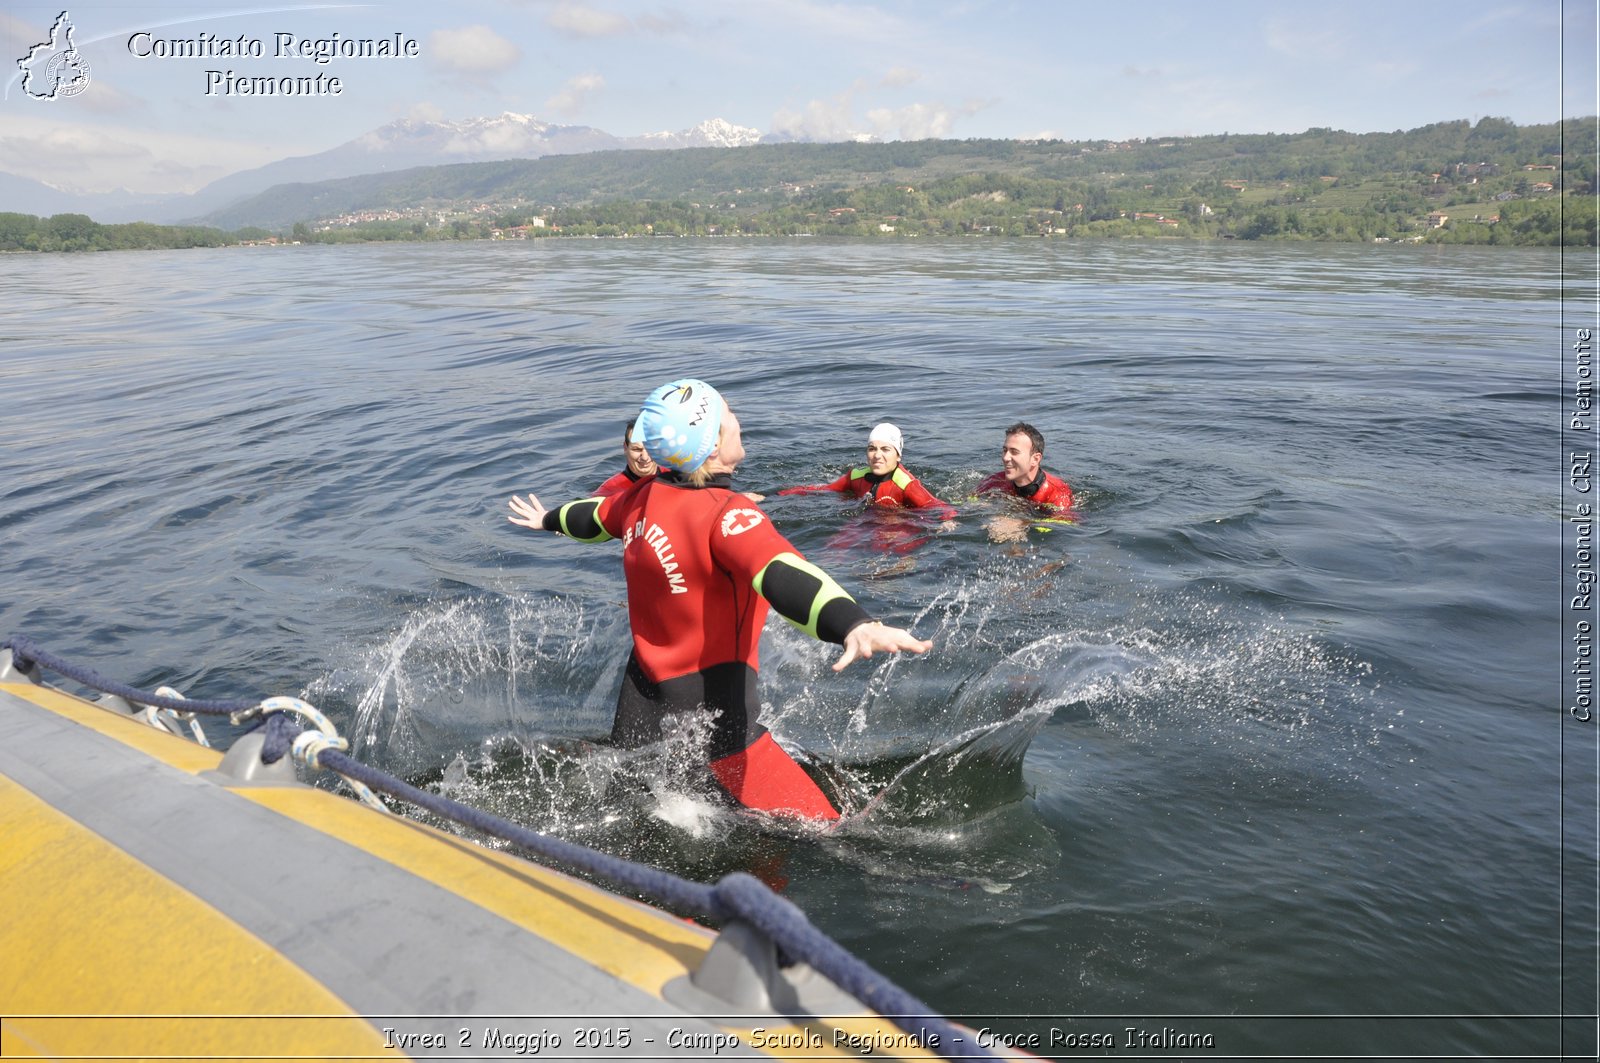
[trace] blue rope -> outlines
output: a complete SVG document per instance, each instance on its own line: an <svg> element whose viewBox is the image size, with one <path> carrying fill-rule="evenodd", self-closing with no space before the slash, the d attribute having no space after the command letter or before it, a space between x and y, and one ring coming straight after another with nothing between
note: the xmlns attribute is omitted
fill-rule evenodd
<svg viewBox="0 0 1600 1063"><path fill-rule="evenodd" d="M19 668L27 671L29 664L36 664L89 687L134 703L183 712L192 712L208 715L228 715L254 708L259 702L240 699L215 700L172 698L150 693L107 679L91 669L71 663L40 648L32 639L22 635L14 635L0 643L0 649L10 649Z"/></svg>
<svg viewBox="0 0 1600 1063"><path fill-rule="evenodd" d="M776 894L756 877L740 871L724 876L714 888L539 833L429 791L421 790L335 750L325 750L318 757L319 765L463 825L676 908L723 921L742 918L779 945L791 959L805 962L900 1029L923 1039L930 1050L949 1056L958 1043L971 1045L958 1058L998 1059L912 994L904 990L816 928L795 904Z"/></svg>
<svg viewBox="0 0 1600 1063"><path fill-rule="evenodd" d="M737 872L724 876L714 887L692 882L675 875L530 830L499 817L414 786L333 749L323 749L316 759L318 765L454 822L679 910L723 921L742 918L777 944L786 959L806 963L851 995L938 1054L953 1059L998 1059L911 993L904 990L815 927L799 908L750 874ZM228 715L256 707L260 702L239 699L215 700L165 698L117 683L42 650L26 636L13 636L0 643L0 649L10 648L20 667L37 664L92 688L141 704L186 711ZM261 760L270 764L284 757L302 729L297 721L283 712L268 715Z"/></svg>
<svg viewBox="0 0 1600 1063"><path fill-rule="evenodd" d="M679 910L712 917L720 915L710 887L690 882L664 872L537 832L434 793L417 788L335 750L323 750L318 759L321 766L482 833L497 837L545 858L562 863L638 893L656 898Z"/></svg>
<svg viewBox="0 0 1600 1063"><path fill-rule="evenodd" d="M283 757L291 752L294 740L303 729L297 720L286 713L276 712L267 716L263 723L245 733L251 733L261 727L266 728L260 756L262 763L269 765L275 763Z"/></svg>
<svg viewBox="0 0 1600 1063"><path fill-rule="evenodd" d="M717 903L724 913L744 919L778 944L794 959L804 962L902 1030L922 1039L923 1046L949 1058L998 1059L955 1025L819 930L796 905L773 892L767 885L748 873L736 872L724 876L713 889ZM957 1053L956 1045L966 1043L972 1047Z"/></svg>

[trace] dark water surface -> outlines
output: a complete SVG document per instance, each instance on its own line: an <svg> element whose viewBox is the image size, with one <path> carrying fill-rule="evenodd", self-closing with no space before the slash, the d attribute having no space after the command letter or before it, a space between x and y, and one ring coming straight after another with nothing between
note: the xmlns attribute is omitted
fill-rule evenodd
<svg viewBox="0 0 1600 1063"><path fill-rule="evenodd" d="M1562 1010L1593 1011L1594 889L1563 890L1562 870L1593 863L1592 831L1563 829L1563 814L1593 807L1593 758L1562 761L1563 699L1560 257L1540 250L983 242L851 244L658 240L234 250L1 258L0 634L22 633L123 681L213 696L304 694L331 714L364 759L554 833L703 879L744 868L779 884L824 929L944 1012L1006 1031L1111 1035L1125 1056L1128 1030L1213 1035L1211 1055L1456 1056L1555 1053ZM532 489L550 503L583 494L619 467L620 426L651 386L684 373L705 377L732 399L746 430L746 489L831 480L885 418L904 429L907 465L937 494L963 506L961 526L916 550L909 572L871 549L870 516L823 496L773 498L765 506L791 540L880 614L936 641L929 656L827 669L834 653L774 620L763 641L763 702L776 734L808 755L857 816L832 834L762 825L706 802L672 751L627 756L602 746L628 642L617 550L524 533L505 522L505 498ZM1017 418L1045 431L1048 464L1079 490L1082 522L1011 551L986 540L991 504L966 501ZM1593 288L1592 266L1567 262L1574 297Z"/></svg>

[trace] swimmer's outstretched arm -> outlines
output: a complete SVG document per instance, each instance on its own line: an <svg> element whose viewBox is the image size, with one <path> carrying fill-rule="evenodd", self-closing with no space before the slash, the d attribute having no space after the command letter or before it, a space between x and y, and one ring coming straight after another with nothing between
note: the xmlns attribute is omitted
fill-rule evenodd
<svg viewBox="0 0 1600 1063"><path fill-rule="evenodd" d="M845 650L831 668L839 672L857 658L869 658L876 652L925 652L933 646L931 641L917 639L905 629L888 626L870 617L852 597L821 569L794 553L785 551L772 558L755 577L752 585L776 611L812 637L842 645Z"/></svg>
<svg viewBox="0 0 1600 1063"><path fill-rule="evenodd" d="M917 640L908 630L888 626L879 621L870 621L856 626L845 636L844 651L831 668L835 671L841 671L857 658L871 658L874 652L898 652L905 651L921 654L932 648L932 640Z"/></svg>
<svg viewBox="0 0 1600 1063"><path fill-rule="evenodd" d="M513 513L507 518L510 522L529 529L557 532L582 542L591 543L609 541L612 537L599 522L598 511L605 498L596 496L567 503L553 510L546 509L531 492L525 499L513 495L508 504Z"/></svg>

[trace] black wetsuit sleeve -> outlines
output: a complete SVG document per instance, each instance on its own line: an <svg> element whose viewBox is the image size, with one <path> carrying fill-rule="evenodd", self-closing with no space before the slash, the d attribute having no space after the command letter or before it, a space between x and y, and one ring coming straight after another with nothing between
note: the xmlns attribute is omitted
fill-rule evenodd
<svg viewBox="0 0 1600 1063"><path fill-rule="evenodd" d="M544 530L558 532L580 541L592 543L606 541L613 538L601 524L598 518L598 511L605 498L587 498L565 504L555 509L547 511L541 524Z"/></svg>
<svg viewBox="0 0 1600 1063"><path fill-rule="evenodd" d="M778 613L812 636L824 641L841 644L851 629L871 619L870 615L821 569L792 553L783 553L769 562L755 580L756 589Z"/></svg>

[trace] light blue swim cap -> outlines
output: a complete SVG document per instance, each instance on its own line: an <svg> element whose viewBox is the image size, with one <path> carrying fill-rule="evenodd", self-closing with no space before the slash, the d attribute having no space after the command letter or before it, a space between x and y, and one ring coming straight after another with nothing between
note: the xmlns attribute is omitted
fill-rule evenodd
<svg viewBox="0 0 1600 1063"><path fill-rule="evenodd" d="M630 437L630 442L641 442L655 462L683 473L690 473L701 466L718 445L724 405L720 395L713 387L697 379L685 378L657 387L644 401Z"/></svg>

